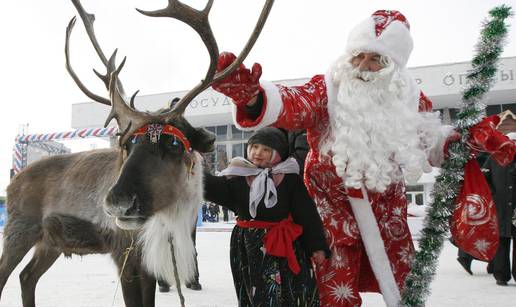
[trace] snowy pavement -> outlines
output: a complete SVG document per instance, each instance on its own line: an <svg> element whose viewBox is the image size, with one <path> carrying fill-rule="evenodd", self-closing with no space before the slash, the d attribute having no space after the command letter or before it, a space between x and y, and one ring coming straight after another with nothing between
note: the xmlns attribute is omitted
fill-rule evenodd
<svg viewBox="0 0 516 307"><path fill-rule="evenodd" d="M36 290L37 307L103 307L124 306L120 287L117 288L117 280L115 268L108 255L91 255L82 257L74 256L70 259L60 258L41 279ZM438 273L432 285L432 293L427 303L427 307L491 307L516 307L516 284L512 280L507 287L496 286L493 276L486 274L484 262L474 262L472 268L475 275L469 276L456 261L456 248L447 242L441 255ZM207 223L200 227L197 235L200 275L200 281L203 287L202 291L183 290L187 307L230 307L237 306L229 264L229 244L231 224L222 223ZM3 291L0 303L0 307L22 307L18 275L30 258L30 252L10 277ZM172 291L168 293L156 293L156 307L181 306L176 292ZM377 294L363 294L364 306L384 306L381 296Z"/></svg>

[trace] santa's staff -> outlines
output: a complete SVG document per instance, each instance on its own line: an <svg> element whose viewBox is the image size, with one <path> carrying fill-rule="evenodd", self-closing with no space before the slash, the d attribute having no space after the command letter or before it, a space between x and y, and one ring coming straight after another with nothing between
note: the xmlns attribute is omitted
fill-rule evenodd
<svg viewBox="0 0 516 307"><path fill-rule="evenodd" d="M512 15L510 7L502 5L489 12L491 18L484 23L480 40L477 46L478 54L472 59L472 67L467 76L467 85L463 93L463 103L456 126L462 137L462 141L451 144L449 150L449 157L443 164L441 173L436 179L433 191L433 202L426 215L418 250L415 255L411 271L406 280L406 285L402 300L402 306L422 306L429 294L429 287L436 271L436 264L451 223L451 230L459 247L481 259L490 260L494 255L498 241L495 209L492 203L489 190L474 158L478 151L488 152L501 164L507 164L513 159L515 153L514 144L494 128L499 120L496 116L485 118L485 106L481 101L494 82L497 61L503 50L503 45L507 32L506 19ZM470 216L475 212L482 212L481 216Z"/></svg>

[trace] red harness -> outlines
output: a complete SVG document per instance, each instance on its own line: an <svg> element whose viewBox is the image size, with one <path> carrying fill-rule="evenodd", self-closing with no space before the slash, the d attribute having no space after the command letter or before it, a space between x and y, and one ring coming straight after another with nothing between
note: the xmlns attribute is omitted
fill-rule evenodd
<svg viewBox="0 0 516 307"><path fill-rule="evenodd" d="M183 133L177 128L169 124L161 125L163 124L148 124L143 126L137 130L132 135L137 136L148 134L150 138L153 143L157 143L159 140L161 134L165 134L173 136L180 141L188 152L192 152L192 148L189 141Z"/></svg>

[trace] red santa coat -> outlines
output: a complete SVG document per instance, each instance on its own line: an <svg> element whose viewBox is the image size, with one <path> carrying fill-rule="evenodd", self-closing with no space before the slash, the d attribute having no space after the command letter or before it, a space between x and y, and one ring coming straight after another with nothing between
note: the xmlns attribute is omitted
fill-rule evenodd
<svg viewBox="0 0 516 307"><path fill-rule="evenodd" d="M235 109L233 114L236 124L242 129L256 129L270 125L291 130L307 129L307 142L310 147L305 163L305 183L316 204L324 225L328 243L332 251L332 258L316 268L322 306L358 306L362 303L358 292L380 292L378 283L371 269L370 262L365 252L360 234L342 179L336 174L336 170L330 158L319 156L319 145L327 134L330 123L328 109L328 101L336 98L336 89L328 75L318 75L302 86L288 87L261 82L264 105L261 113L257 119L249 118L245 112ZM367 193L390 264L383 264L391 267L397 287L401 290L410 268L410 261L414 249L406 218L407 202L405 195L405 187L403 183L390 185L384 193ZM410 94L414 101L414 107L419 106L419 111L431 111L431 102L418 91Z"/></svg>

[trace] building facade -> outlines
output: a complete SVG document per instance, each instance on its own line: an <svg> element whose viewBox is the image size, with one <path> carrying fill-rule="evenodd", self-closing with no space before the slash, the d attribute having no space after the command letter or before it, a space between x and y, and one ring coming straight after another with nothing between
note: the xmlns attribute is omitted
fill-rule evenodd
<svg viewBox="0 0 516 307"><path fill-rule="evenodd" d="M196 97L186 109L185 115L191 124L197 127L204 127L217 135L216 150L206 157L213 172L223 169L231 158L244 155L245 149L245 144L251 133L238 130L233 124L231 102L228 98L212 90L208 89ZM409 68L410 72L427 96L433 101L434 109L440 111L444 121L451 124L456 118L457 112L460 108L461 92L466 83L466 75L470 65L469 61L460 63L444 64ZM516 114L516 57L501 58L496 83L485 99L487 115L498 114L505 110L510 110ZM72 128L79 129L103 126L105 119L109 112L109 107L93 102L77 103L72 106ZM438 170L434 170L431 174L425 174L419 181L418 185L408 187L407 195L410 203L423 204L428 202L431 188ZM166 107L174 97L180 97L187 92L181 91L137 97L135 106L140 110L155 110ZM299 85L307 82L310 78L301 78L289 80L280 80L275 82L285 85Z"/></svg>

